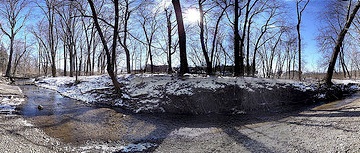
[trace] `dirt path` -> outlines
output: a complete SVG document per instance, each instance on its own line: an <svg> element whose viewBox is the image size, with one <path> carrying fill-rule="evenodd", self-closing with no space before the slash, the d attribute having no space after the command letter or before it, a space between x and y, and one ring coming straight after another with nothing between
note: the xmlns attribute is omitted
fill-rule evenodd
<svg viewBox="0 0 360 153"><path fill-rule="evenodd" d="M274 116L268 118L264 117L257 118L260 122L241 125L232 124L222 127L182 127L172 132L162 143L155 152L199 152L203 151L208 152L360 152L360 146L359 142L360 132L360 101L359 99L351 103L340 108L323 106L297 113L291 114L288 117Z"/></svg>

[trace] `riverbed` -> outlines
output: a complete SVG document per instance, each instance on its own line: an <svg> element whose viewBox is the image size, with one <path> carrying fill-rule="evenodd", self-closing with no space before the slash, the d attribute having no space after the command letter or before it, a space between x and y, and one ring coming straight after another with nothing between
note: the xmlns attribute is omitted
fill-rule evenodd
<svg viewBox="0 0 360 153"><path fill-rule="evenodd" d="M166 114L133 114L119 108L110 108L98 107L78 101L63 97L54 91L33 86L21 86L22 90L28 99L20 112L28 122L41 129L49 136L74 147L73 152L89 151L102 152L133 152L140 148L147 152L333 152L360 151L358 140L360 128L360 102L359 97L354 97L349 101L339 101L327 106L308 106L294 111L265 114L259 114L225 115L203 115L197 116ZM42 105L43 109L39 110L37 105Z"/></svg>

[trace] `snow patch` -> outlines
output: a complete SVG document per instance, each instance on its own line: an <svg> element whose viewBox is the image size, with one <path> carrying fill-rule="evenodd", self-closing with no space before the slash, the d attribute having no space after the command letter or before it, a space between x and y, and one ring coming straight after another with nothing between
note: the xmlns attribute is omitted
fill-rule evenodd
<svg viewBox="0 0 360 153"><path fill-rule="evenodd" d="M26 100L23 98L16 98L12 96L7 96L5 97L0 97L0 113L3 114L14 114L12 113L16 111L16 106L17 106L23 103Z"/></svg>
<svg viewBox="0 0 360 153"><path fill-rule="evenodd" d="M142 152L154 147L158 146L159 145L152 143L146 142L144 143L132 143L125 146L121 145L117 145L99 144L94 144L88 145L81 147L79 147L81 152L84 153L90 153L96 151L94 150L105 152ZM72 152L77 152L77 150L72 150Z"/></svg>
<svg viewBox="0 0 360 153"><path fill-rule="evenodd" d="M119 151L124 152L140 152L145 151L153 147L156 147L157 145L158 144L150 143L139 143L137 144L130 144L126 146L125 146Z"/></svg>
<svg viewBox="0 0 360 153"><path fill-rule="evenodd" d="M23 125L30 127L34 126L34 125L25 120L21 119L20 121L24 124Z"/></svg>
<svg viewBox="0 0 360 153"><path fill-rule="evenodd" d="M123 148L123 146L110 146L106 145L102 144L104 145L90 145L82 147L80 147L81 152L84 153L90 153L95 151L93 150L100 150L104 152L115 152ZM71 151L75 152L77 151L73 150Z"/></svg>
<svg viewBox="0 0 360 153"><path fill-rule="evenodd" d="M344 80L336 79L332 79L332 82L336 84L342 84L346 85L351 84L360 84L360 80Z"/></svg>

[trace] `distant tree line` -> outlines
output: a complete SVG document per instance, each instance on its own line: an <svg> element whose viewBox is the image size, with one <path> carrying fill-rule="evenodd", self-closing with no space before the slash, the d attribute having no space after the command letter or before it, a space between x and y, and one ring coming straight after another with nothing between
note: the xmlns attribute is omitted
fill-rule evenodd
<svg viewBox="0 0 360 153"><path fill-rule="evenodd" d="M283 73L288 73L287 77L295 80L295 74L289 72L297 72L298 79L302 79L301 75L303 70L301 25L304 11L311 0L297 0L292 3L296 8L295 12L291 11L283 0L200 0L188 2L178 0L166 1L154 0L148 1L126 0L116 0L112 1L102 0L95 1L91 0L64 1L60 0L12 0L0 2L1 30L8 43L8 54L5 75L9 76L24 72L20 71L22 63L28 62L35 66L37 74L55 76L59 75L72 76L101 74L107 72L111 77L114 83L120 85L116 80L116 75L121 72L131 73L149 71L154 74L154 65L168 65L167 73L174 73L174 67L178 67L177 72L181 75L189 72L189 67L203 67L206 74L211 75L220 75L227 67L231 67L234 76L260 76L270 78L278 77ZM352 38L344 36L345 43L340 43L340 50L334 49L334 56L340 55L340 64L343 71L355 70L359 69L356 58L351 63L347 62L346 57L352 58L357 55L356 46L350 40L357 39L359 20L356 9L359 2L355 0L345 1L331 0L329 10L325 10L324 17L321 21L327 23L318 40L324 55L329 55L328 48L332 48L341 41L337 36L346 35L348 28ZM185 19L192 15L187 14L189 9L196 9L199 13L198 21L194 22ZM329 68L337 62L332 60ZM346 53L349 48L354 52ZM296 18L291 16L296 13ZM350 29L351 23L355 24Z"/></svg>

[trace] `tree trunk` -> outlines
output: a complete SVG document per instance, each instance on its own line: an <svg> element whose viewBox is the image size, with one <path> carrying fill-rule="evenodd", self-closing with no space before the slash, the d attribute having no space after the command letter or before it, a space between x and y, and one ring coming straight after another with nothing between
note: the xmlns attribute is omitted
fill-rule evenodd
<svg viewBox="0 0 360 153"><path fill-rule="evenodd" d="M64 68L63 66L64 70L64 76L67 76L67 60L66 45L66 40L64 39L63 49L64 59Z"/></svg>
<svg viewBox="0 0 360 153"><path fill-rule="evenodd" d="M235 0L234 18L234 62L235 66L234 67L234 76L240 76L240 59L239 55L240 51L239 44L240 40L239 29L239 0Z"/></svg>
<svg viewBox="0 0 360 153"><path fill-rule="evenodd" d="M327 72L325 79L325 82L329 88L332 84L331 80L333 76L333 73L336 62L338 55L341 50L341 47L346 34L352 23L352 22L356 15L360 7L360 1L358 1L351 14L345 24L345 25L339 34L334 48Z"/></svg>
<svg viewBox="0 0 360 153"><path fill-rule="evenodd" d="M125 1L126 5L125 3L124 25L123 24L124 29L122 43L119 36L119 40L121 46L122 46L125 52L126 57L126 61L127 73L130 74L131 72L131 66L130 62L131 64L130 50L128 48L127 44L126 40L127 42L128 26L128 22L130 18L131 12L129 9L129 4L128 0Z"/></svg>
<svg viewBox="0 0 360 153"><path fill-rule="evenodd" d="M13 50L14 41L14 37L11 37L10 40L10 47L9 60L7 66L5 77L11 77L11 71L12 59L14 48ZM13 35L13 31L12 34L10 35Z"/></svg>
<svg viewBox="0 0 360 153"><path fill-rule="evenodd" d="M111 79L114 86L114 88L117 93L121 93L121 85L118 81L115 73L114 72L114 56L116 49L116 42L118 30L119 11L119 7L118 0L116 0L114 1L115 13L115 23L113 37L112 53L113 57L111 57L110 50L107 44L107 42L105 38L99 23L98 20L98 18L94 4L92 0L88 0L92 13L92 17L94 21L95 26L97 30L103 45L104 49L106 53L107 63L107 71Z"/></svg>
<svg viewBox="0 0 360 153"><path fill-rule="evenodd" d="M301 66L301 40L300 25L300 21L299 21L296 27L297 27L296 30L297 28L298 42L298 61L299 59L298 63L299 61L298 67L299 65L298 70L298 75L299 79L298 77L299 81L303 80L301 78L302 73Z"/></svg>
<svg viewBox="0 0 360 153"><path fill-rule="evenodd" d="M249 24L247 28L247 41L246 56L246 72L247 76L250 76L251 75L251 71L249 57L250 51L249 53L250 47L250 37L251 17L249 20ZM253 58L255 59L255 55Z"/></svg>
<svg viewBox="0 0 360 153"><path fill-rule="evenodd" d="M301 37L300 26L302 19L302 14L306 7L310 1L311 0L306 0L306 1L302 8L301 9L300 2L301 4L302 0L297 0L296 3L297 19L297 25L296 25L298 40L298 63L299 61L298 67L299 65L298 70L298 77L300 78L298 78L301 82L302 78L301 76L302 74L302 67L301 63L302 61L301 57L302 52L301 47Z"/></svg>
<svg viewBox="0 0 360 153"><path fill-rule="evenodd" d="M172 0L172 4L173 4L176 16L176 18L178 26L179 44L180 52L180 70L179 75L181 76L189 72L188 64L187 60L186 47L186 35L183 22L182 12L179 0Z"/></svg>
<svg viewBox="0 0 360 153"><path fill-rule="evenodd" d="M200 17L199 23L200 29L200 39L202 51L205 59L207 69L206 67L206 73L209 75L213 74L212 73L212 64L209 58L208 51L207 52L204 38L204 14L202 6L202 2L201 1L203 0L198 0L199 9Z"/></svg>
<svg viewBox="0 0 360 153"><path fill-rule="evenodd" d="M52 76L55 77L56 77L56 54L55 45L54 25L55 15L54 17L55 12L55 8L54 4L50 4L49 11L49 31L50 45L51 61L51 68Z"/></svg>
<svg viewBox="0 0 360 153"><path fill-rule="evenodd" d="M172 52L172 30L171 15L171 11L169 14L168 9L165 9L167 24L167 33L168 41L167 45L168 53L168 74L171 74L173 72L172 69L172 56L171 58Z"/></svg>
<svg viewBox="0 0 360 153"><path fill-rule="evenodd" d="M244 19L242 35L240 38L240 45L239 52L240 50L239 57L240 55L239 59L240 65L239 64L240 68L240 76L244 76L244 69L245 71L244 64L244 50L245 44L246 30L246 26L249 26L248 23L250 11L250 4L251 0L248 0L247 4L246 5L245 19Z"/></svg>
<svg viewBox="0 0 360 153"><path fill-rule="evenodd" d="M154 73L154 67L153 60L153 56L151 48L151 42L149 42L148 50L149 52L150 65L150 69L151 73Z"/></svg>

